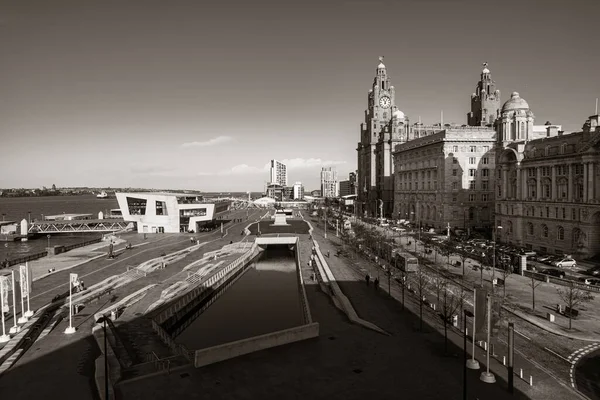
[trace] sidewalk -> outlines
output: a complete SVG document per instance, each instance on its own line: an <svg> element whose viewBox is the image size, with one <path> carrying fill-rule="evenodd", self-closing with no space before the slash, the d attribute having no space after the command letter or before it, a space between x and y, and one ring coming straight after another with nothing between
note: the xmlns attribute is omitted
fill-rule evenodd
<svg viewBox="0 0 600 400"><path fill-rule="evenodd" d="M312 235L319 241L323 250L330 250L332 256L327 261L335 275L340 281L343 290L349 296L359 315L372 321L386 330L394 333L395 318L382 317L383 309L398 313L402 297L402 291L400 287L395 281L391 281L392 294L397 303L386 306L388 282L382 271L372 263L361 259L356 260L357 264L347 259L342 259L333 255L342 243L333 235L328 235L327 241L322 237L323 231L319 230ZM559 398L564 399L578 397L565 385L557 382L554 377L542 371L532 364L523 355L516 353L515 358L515 366L524 369L527 376L534 375L534 386L531 387L515 376L515 382L529 397L537 399ZM419 308L417 299L406 291L405 296L406 306L418 316ZM374 278L380 275L380 290L376 292L371 284L368 288L364 283L364 276L368 273ZM506 380L506 368L495 360L491 360L492 370ZM424 318L427 314L427 319L436 318L432 326L439 330L443 328L436 314L431 312L429 308L424 307ZM462 335L449 329L449 338L462 348ZM477 349L477 357L483 366L485 359L485 354L482 349ZM364 290L357 290L355 285L343 282L361 282ZM346 264L348 261L355 266L350 267ZM433 301L435 295L429 297Z"/></svg>
<svg viewBox="0 0 600 400"><path fill-rule="evenodd" d="M193 256L174 263L165 268L154 272L114 291L109 298L102 298L99 302L86 305L82 312L74 317L74 326L79 327L74 335L65 335L64 331L68 324L68 317L23 355L0 379L0 393L8 398L41 399L59 393L62 399L84 400L97 398L97 390L93 381L94 363L100 353L95 341L91 335L91 328L94 323L93 314L107 307L111 301L117 301L151 283L161 283L180 273L182 268L191 262ZM74 268L86 282L87 287L110 276L124 272L127 265L137 265L147 260L160 256L163 252L170 253L190 246L189 235L166 235L149 235L147 240L152 246L143 246L130 250L113 260L98 259ZM171 354L169 350L154 333L146 318L133 314L132 322L125 322L127 330L122 332L125 339L133 343L138 358L153 349L158 354ZM68 272L62 271L36 282L33 293L37 295L31 299L33 309L48 302L58 292L68 289ZM244 217L244 222L230 225L231 231L222 239L220 231L196 235L201 241L212 242L202 247L198 254L219 248L233 240L242 238L236 235L242 224L246 223ZM32 376L35 376L36 385L30 385Z"/></svg>

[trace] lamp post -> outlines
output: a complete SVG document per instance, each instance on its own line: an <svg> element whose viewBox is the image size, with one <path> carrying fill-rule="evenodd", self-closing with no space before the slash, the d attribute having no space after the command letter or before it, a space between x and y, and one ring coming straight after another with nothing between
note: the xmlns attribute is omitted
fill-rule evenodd
<svg viewBox="0 0 600 400"><path fill-rule="evenodd" d="M493 233L493 250L492 271L492 287L494 287L495 277L495 273L496 253L496 245L497 229L502 229L502 227L500 226L494 226Z"/></svg>
<svg viewBox="0 0 600 400"><path fill-rule="evenodd" d="M108 395L109 390L108 371L107 346L107 316L103 315L98 322L102 322L103 324L104 336L104 352L105 382L105 399L109 399L109 393Z"/></svg>

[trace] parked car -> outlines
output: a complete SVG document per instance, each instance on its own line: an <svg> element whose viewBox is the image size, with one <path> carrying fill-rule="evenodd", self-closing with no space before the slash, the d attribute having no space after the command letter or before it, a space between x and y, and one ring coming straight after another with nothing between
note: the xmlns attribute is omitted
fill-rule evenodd
<svg viewBox="0 0 600 400"><path fill-rule="evenodd" d="M554 264L555 266L561 268L568 267L575 267L577 263L576 262L574 259L570 258L564 258L562 259L554 262Z"/></svg>
<svg viewBox="0 0 600 400"><path fill-rule="evenodd" d="M600 267L596 267L588 271L588 273L594 276L600 276Z"/></svg>
<svg viewBox="0 0 600 400"><path fill-rule="evenodd" d="M550 269L548 268L540 271L541 274L543 274L558 277L562 279L566 278L565 277L565 273L562 271L554 269Z"/></svg>
<svg viewBox="0 0 600 400"><path fill-rule="evenodd" d="M588 285L592 284L592 281L595 281L591 278L587 278L583 277L578 279L583 284Z"/></svg>

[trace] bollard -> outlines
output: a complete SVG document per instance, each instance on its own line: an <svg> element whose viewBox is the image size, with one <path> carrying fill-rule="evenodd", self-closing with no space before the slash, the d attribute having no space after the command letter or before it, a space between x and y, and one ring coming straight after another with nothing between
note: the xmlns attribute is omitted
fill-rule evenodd
<svg viewBox="0 0 600 400"><path fill-rule="evenodd" d="M489 346L491 346L491 354L492 356L496 356L495 351L495 345L493 343Z"/></svg>
<svg viewBox="0 0 600 400"><path fill-rule="evenodd" d="M530 376L529 382L530 386L533 386L533 379L531 375Z"/></svg>
<svg viewBox="0 0 600 400"><path fill-rule="evenodd" d="M484 350L487 351L487 342L483 342L484 344Z"/></svg>
<svg viewBox="0 0 600 400"><path fill-rule="evenodd" d="M520 378L523 379L523 370L521 367L520 372Z"/></svg>
<svg viewBox="0 0 600 400"><path fill-rule="evenodd" d="M503 365L506 366L506 356L503 356Z"/></svg>
<svg viewBox="0 0 600 400"><path fill-rule="evenodd" d="M465 328L465 335L468 336L468 328Z"/></svg>

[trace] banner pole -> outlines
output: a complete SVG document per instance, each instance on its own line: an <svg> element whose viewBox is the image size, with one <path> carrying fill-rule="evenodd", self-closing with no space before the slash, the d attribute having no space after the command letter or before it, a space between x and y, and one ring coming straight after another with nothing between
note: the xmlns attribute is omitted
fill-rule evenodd
<svg viewBox="0 0 600 400"><path fill-rule="evenodd" d="M27 291L26 295L27 299L27 310L25 314L25 316L29 318L33 316L34 313L31 311L30 306L30 302L31 284L30 273L27 261L26 264L25 269L26 273Z"/></svg>
<svg viewBox="0 0 600 400"><path fill-rule="evenodd" d="M10 334L15 334L19 332L20 328L17 324L17 312L16 299L14 270L11 271L12 282L12 286L13 308L13 317L14 325L10 330Z"/></svg>
<svg viewBox="0 0 600 400"><path fill-rule="evenodd" d="M23 285L24 275L22 272L22 266L19 266L20 283L19 287L20 287L21 307L22 313L21 311L21 316L18 320L18 323L25 323L29 320L28 319L25 315L24 303L23 292Z"/></svg>
<svg viewBox="0 0 600 400"><path fill-rule="evenodd" d="M475 287L473 290L473 318L472 341L472 358L467 361L467 368L477 370L480 368L479 362L475 358L475 354L476 346L475 348L476 336L476 325L477 303L477 295L476 297L477 291ZM466 337L466 330L465 335Z"/></svg>
<svg viewBox="0 0 600 400"><path fill-rule="evenodd" d="M2 277L4 278L0 281L0 310L2 326L2 334L0 337L0 343L5 343L9 341L10 340L10 336L6 334L5 324L4 309L4 282L6 279L6 277Z"/></svg>
<svg viewBox="0 0 600 400"><path fill-rule="evenodd" d="M73 284L72 279L70 274L69 276L69 327L66 328L65 333L66 334L71 334L75 333L76 329L72 326L72 309L73 311L72 304L72 288Z"/></svg>

